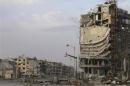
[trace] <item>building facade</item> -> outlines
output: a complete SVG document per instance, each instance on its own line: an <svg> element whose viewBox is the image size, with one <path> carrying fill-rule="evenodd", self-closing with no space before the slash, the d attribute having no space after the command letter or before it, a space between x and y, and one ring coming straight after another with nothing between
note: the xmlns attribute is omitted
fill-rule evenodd
<svg viewBox="0 0 130 86"><path fill-rule="evenodd" d="M39 76L39 70L40 72L39 68L39 64L37 58L32 58L22 55L24 56L19 56L19 57L15 59L16 65L16 74L17 78L26 77L35 76Z"/></svg>
<svg viewBox="0 0 130 86"><path fill-rule="evenodd" d="M0 59L0 78L5 79L14 79L15 77L15 70L13 62L10 61L6 59Z"/></svg>
<svg viewBox="0 0 130 86"><path fill-rule="evenodd" d="M38 60L40 69L40 72L39 73L41 78L46 78L47 71L46 71L48 67L47 65L48 61L44 60Z"/></svg>
<svg viewBox="0 0 130 86"><path fill-rule="evenodd" d="M36 57L32 58L22 55L23 56L19 56L16 58L11 59L13 60L4 59L0 59L0 78L5 79L15 79L20 78L24 79L33 78L31 77L36 78L41 78L52 79L56 77L57 78L70 78L74 77L74 68L69 66L67 66L61 63L57 62L52 62L45 60L38 60Z"/></svg>
<svg viewBox="0 0 130 86"><path fill-rule="evenodd" d="M70 78L74 77L74 68L70 66L67 66L61 63L57 62L43 61L43 63L40 69L41 69L41 73L45 74L44 75L44 77L48 78L52 78L51 79L56 77L59 78Z"/></svg>
<svg viewBox="0 0 130 86"><path fill-rule="evenodd" d="M128 30L130 30L130 16L127 11L118 8L115 2L106 2L106 3L98 5L87 14L81 15L80 26L80 66L83 70L85 75L85 77L98 77L105 76L109 73L122 73L128 71L128 66L129 60L128 56L130 54L126 51L128 51L128 43L129 45L128 38L130 33L128 33ZM125 64L125 66L122 65Z"/></svg>

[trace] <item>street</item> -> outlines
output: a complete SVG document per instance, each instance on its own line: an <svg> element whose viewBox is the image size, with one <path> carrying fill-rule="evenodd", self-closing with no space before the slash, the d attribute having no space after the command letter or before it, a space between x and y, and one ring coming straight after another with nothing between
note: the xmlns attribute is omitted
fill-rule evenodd
<svg viewBox="0 0 130 86"><path fill-rule="evenodd" d="M38 84L40 85L36 84L32 85L19 82L15 81L7 80L9 81L1 80L0 81L0 86L69 86L71 85L58 85L56 84L50 85L46 83L44 84ZM75 85L73 85L70 86L74 86Z"/></svg>

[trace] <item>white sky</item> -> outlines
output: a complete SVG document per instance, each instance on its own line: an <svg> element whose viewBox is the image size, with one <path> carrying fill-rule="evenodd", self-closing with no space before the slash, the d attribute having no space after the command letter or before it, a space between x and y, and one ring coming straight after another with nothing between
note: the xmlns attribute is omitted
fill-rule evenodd
<svg viewBox="0 0 130 86"><path fill-rule="evenodd" d="M97 4L101 4L106 0L0 0L0 56L1 58L6 57L15 57L24 54L28 56L33 57L35 56L42 59L47 59L55 61L63 62L67 64L70 63L74 62L68 58L64 57L66 51L70 53L71 54L73 54L73 49L71 48L66 48L66 44L68 43L72 45L72 46L76 45L76 54L78 57L79 53L79 44L78 46L79 40L78 42L79 36L79 22L80 16L82 13L86 13L89 9L93 7ZM119 5L121 7L125 9L130 11L130 0L120 0Z"/></svg>

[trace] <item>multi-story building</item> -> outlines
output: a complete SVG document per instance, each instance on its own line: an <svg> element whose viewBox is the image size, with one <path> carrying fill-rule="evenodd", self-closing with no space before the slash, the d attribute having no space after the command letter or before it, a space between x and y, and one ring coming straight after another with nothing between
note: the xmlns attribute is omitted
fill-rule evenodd
<svg viewBox="0 0 130 86"><path fill-rule="evenodd" d="M49 77L52 78L56 77L59 78L70 78L74 77L74 68L69 66L67 66L61 63L56 62L52 62L46 61L46 63L44 65L45 68L44 69L45 74Z"/></svg>
<svg viewBox="0 0 130 86"><path fill-rule="evenodd" d="M47 67L48 61L46 60L38 60L40 67L40 72L39 73L41 77L46 78L47 77L46 74L47 76L47 71L48 65Z"/></svg>
<svg viewBox="0 0 130 86"><path fill-rule="evenodd" d="M74 77L74 68L70 66L67 66L61 63L56 62L52 62L45 60L39 60L40 68L40 72L39 72L41 76L42 77L51 78L55 77L64 78L70 78Z"/></svg>
<svg viewBox="0 0 130 86"><path fill-rule="evenodd" d="M69 66L63 65L62 68L62 76L65 78L73 78L74 76L74 72L75 74L74 68Z"/></svg>
<svg viewBox="0 0 130 86"><path fill-rule="evenodd" d="M130 61L130 30L129 28L127 35L128 39L127 37L128 41L126 42L128 43L127 48L128 46L128 53L129 63ZM129 68L130 66L130 62L128 66ZM130 68L129 70L129 75L130 73ZM130 22L130 21L129 20L129 22Z"/></svg>
<svg viewBox="0 0 130 86"><path fill-rule="evenodd" d="M33 76L39 76L39 70L40 72L39 68L39 64L37 58L34 57L34 58L27 57L23 55L24 56L19 56L19 57L15 59L16 63L16 72L17 78L23 77L28 76L26 77Z"/></svg>
<svg viewBox="0 0 130 86"><path fill-rule="evenodd" d="M46 72L49 77L51 76L52 77L61 77L62 75L62 64L61 63L53 62L48 62L47 65L47 70L46 71L48 72Z"/></svg>
<svg viewBox="0 0 130 86"><path fill-rule="evenodd" d="M38 60L36 57L32 58L31 58L23 55L16 58L11 59L13 60L1 59L0 60L0 78L8 79L21 78L27 78L25 79L33 77L44 78L51 78L51 79L55 77L60 78L70 78L74 77L74 68L69 66L67 66L61 63L56 62L52 62L45 60Z"/></svg>
<svg viewBox="0 0 130 86"><path fill-rule="evenodd" d="M13 62L10 61L6 59L0 59L0 78L7 79L14 79L15 77L15 70Z"/></svg>
<svg viewBox="0 0 130 86"><path fill-rule="evenodd" d="M130 54L126 51L128 51L128 47L130 43L128 36L130 33L128 33L128 30L130 30L130 14L126 11L117 7L116 2L111 0L110 2L107 2L103 4L98 5L87 14L81 15L80 30L80 66L83 70L85 74L86 77L92 76L96 77L105 76L109 73L119 73L119 75L126 75L127 77L126 71L128 71L128 66L129 60L128 55Z"/></svg>

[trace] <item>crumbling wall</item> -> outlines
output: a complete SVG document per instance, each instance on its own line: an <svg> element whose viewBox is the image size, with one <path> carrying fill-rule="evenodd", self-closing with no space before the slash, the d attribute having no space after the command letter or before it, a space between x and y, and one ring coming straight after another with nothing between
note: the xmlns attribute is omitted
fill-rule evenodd
<svg viewBox="0 0 130 86"><path fill-rule="evenodd" d="M106 4L97 5L96 7L87 14L81 15L80 26L80 66L84 71L87 77L91 76L95 76L99 77L100 76L104 76L109 72L116 73L120 73L120 74L125 71L123 69L124 59L126 59L127 60L126 65L127 66L130 61L130 39L130 16L127 11L117 8L116 4L111 3L113 4L106 3ZM129 69L127 68L126 68L127 70Z"/></svg>

